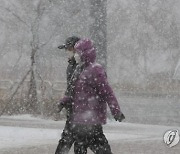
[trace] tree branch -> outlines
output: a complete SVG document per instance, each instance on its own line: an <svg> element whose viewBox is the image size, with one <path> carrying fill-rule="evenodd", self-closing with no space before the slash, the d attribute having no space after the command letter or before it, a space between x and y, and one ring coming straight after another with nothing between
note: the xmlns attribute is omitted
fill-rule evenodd
<svg viewBox="0 0 180 154"><path fill-rule="evenodd" d="M26 26L30 28L30 24L29 26L22 18L21 20L21 17L16 14L11 10L9 8L5 8L1 6L0 7L4 9L8 12L10 13L22 23L26 25Z"/></svg>

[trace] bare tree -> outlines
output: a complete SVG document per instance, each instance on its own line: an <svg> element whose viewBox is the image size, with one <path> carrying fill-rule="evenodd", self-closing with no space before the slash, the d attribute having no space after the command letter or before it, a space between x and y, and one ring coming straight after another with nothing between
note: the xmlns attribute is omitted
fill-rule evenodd
<svg viewBox="0 0 180 154"><path fill-rule="evenodd" d="M32 40L31 45L32 49L31 54L31 68L30 83L28 95L28 105L27 110L30 112L37 112L38 107L37 102L38 104L37 93L36 85L35 72L35 63L36 65L35 57L37 52L39 48L39 23L43 14L45 9L44 6L42 9L42 4L41 6L42 1L39 1L39 2L35 11L36 11L36 16L35 20L31 26Z"/></svg>
<svg viewBox="0 0 180 154"><path fill-rule="evenodd" d="M39 0L39 1L36 8L34 9L35 15L36 16L32 24L28 23L24 20L19 15L15 13L9 8L4 8L7 12L11 13L11 15L15 17L21 24L25 25L27 29L31 32L32 38L31 43L30 41L31 49L30 59L31 61L30 68L22 79L17 86L15 90L10 96L8 100L8 102L5 107L2 111L0 115L2 115L6 110L16 94L30 73L30 75L29 88L27 96L28 96L26 107L27 112L32 113L38 113L40 112L38 106L37 92L36 77L36 58L38 50L47 45L54 35L56 33L53 33L50 37L47 42L43 43L40 43L39 34L40 34L39 29L40 24L45 10L46 9L46 5L45 5L43 0ZM16 63L17 64L20 59L20 57ZM43 80L42 77L41 80Z"/></svg>

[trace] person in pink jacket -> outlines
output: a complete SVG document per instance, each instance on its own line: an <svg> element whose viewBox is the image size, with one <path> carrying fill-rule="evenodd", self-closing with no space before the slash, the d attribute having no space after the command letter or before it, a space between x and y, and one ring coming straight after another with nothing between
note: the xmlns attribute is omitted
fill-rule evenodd
<svg viewBox="0 0 180 154"><path fill-rule="evenodd" d="M112 154L110 146L103 132L102 125L106 124L107 114L107 105L108 105L112 114L116 121L121 122L125 117L121 111L120 107L111 87L108 82L106 73L104 69L101 65L96 62L96 51L91 40L87 39L81 39L74 45L75 56L74 54L75 59L78 64L71 79L68 94L60 101L62 105L66 104L68 101L72 102L72 106L73 114L71 119L74 126L73 129L74 139L75 137L74 150L75 154L82 154L87 153L87 148L93 149L96 154Z"/></svg>

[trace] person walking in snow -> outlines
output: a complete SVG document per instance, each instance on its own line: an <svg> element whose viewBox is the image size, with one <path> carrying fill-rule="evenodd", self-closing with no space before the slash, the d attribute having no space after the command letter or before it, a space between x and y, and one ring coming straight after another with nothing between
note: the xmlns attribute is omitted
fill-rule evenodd
<svg viewBox="0 0 180 154"><path fill-rule="evenodd" d="M61 105L65 105L69 102L72 102L72 115L71 119L73 126L73 136L75 140L74 147L74 154L86 154L88 146L96 154L112 154L110 146L103 132L102 125L106 124L106 120L107 106L108 105L113 116L114 116L115 120L121 122L125 117L123 113L121 112L120 107L111 87L108 82L106 73L104 69L100 64L96 63L96 51L91 40L87 39L81 39L75 44L74 49L75 53L74 58L78 64L71 78L69 86L68 94L64 96L64 97L60 102Z"/></svg>
<svg viewBox="0 0 180 154"><path fill-rule="evenodd" d="M73 136L73 134L72 129L73 125L71 121L72 117L72 102L71 100L66 102L66 104L60 102L63 100L59 100L61 101L57 104L57 112L61 112L62 109L65 108L67 112L67 118L63 132L61 135L61 140L60 138L59 143L56 149L55 154L68 154L69 151L73 144L75 140ZM69 63L66 71L67 79L67 88L65 94L65 96L73 97L71 95L71 79L74 72L78 63L76 61L74 56L75 52L74 46L80 39L80 38L75 36L71 36L66 39L65 44L59 46L58 48L61 49L65 49L67 52L69 58L68 63ZM93 149L92 150L93 152Z"/></svg>
<svg viewBox="0 0 180 154"><path fill-rule="evenodd" d="M64 108L66 109L67 113L67 118L64 129L61 135L61 140L60 138L59 143L56 149L55 154L68 154L69 151L71 147L74 142L72 130L72 125L71 121L72 113L72 103L73 102L69 101L65 103L67 104L58 103L57 105L58 109L58 113L59 112ZM65 44L59 46L58 48L61 49L65 49L67 53L69 58L68 63L69 63L66 71L67 79L67 88L65 94L66 95L70 96L69 94L70 84L70 80L75 69L77 65L77 64L74 57L74 50L73 48L76 43L77 42L81 39L80 38L75 36L73 36L66 39Z"/></svg>

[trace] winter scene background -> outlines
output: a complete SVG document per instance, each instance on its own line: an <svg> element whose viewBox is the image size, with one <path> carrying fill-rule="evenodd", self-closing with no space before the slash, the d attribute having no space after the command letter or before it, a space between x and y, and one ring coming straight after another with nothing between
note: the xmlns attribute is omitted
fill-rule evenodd
<svg viewBox="0 0 180 154"><path fill-rule="evenodd" d="M108 124L104 126L104 131L112 148L113 154L128 153L150 153L164 154L167 153L179 153L180 149L179 143L177 146L170 148L163 142L163 136L165 132L171 129L180 129L180 17L180 0L66 0L0 0L0 75L0 153L5 154L13 153L22 154L35 153L39 154L44 153L49 154L54 152L63 129L66 118L66 113L64 109L60 114L55 113L56 108L56 104L63 95L66 88L66 79L67 55L64 51L60 51L57 47L64 42L67 37L74 35L85 38L91 38L96 46L98 51L98 61L106 68L108 79L114 91L122 110L126 117L125 121L121 123L115 122L109 111L108 116ZM74 153L72 147L70 153Z"/></svg>

